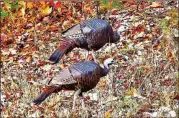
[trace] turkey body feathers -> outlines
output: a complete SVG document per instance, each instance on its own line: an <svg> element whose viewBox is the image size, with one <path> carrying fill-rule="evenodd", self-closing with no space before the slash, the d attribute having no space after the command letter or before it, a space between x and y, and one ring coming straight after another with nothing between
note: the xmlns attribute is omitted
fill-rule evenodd
<svg viewBox="0 0 179 118"><path fill-rule="evenodd" d="M110 25L107 21L100 19L91 19L89 20L81 21L80 23L70 28L62 33L62 36L66 38L62 43L62 46L61 46L53 53L49 59L51 61L55 63L59 62L59 61L65 53L66 54L72 50L76 47L85 49L90 51L93 50L95 51L99 49L109 42L113 42L119 40L119 37L116 32L114 33ZM65 46L66 43L64 42L74 42L69 44ZM115 38L114 40L114 35L115 33ZM69 51L66 51L67 50Z"/></svg>
<svg viewBox="0 0 179 118"><path fill-rule="evenodd" d="M91 19L93 20L88 20L81 22L81 28L83 33L86 37L86 39L88 46L91 50L94 49L92 50L97 50L104 46L105 44L105 43L109 42L110 38L112 41L113 36L113 32L112 28L108 22L104 20L98 19ZM84 30L87 27L91 29L91 30L87 32L84 32L83 28Z"/></svg>
<svg viewBox="0 0 179 118"><path fill-rule="evenodd" d="M91 61L83 61L85 62L81 62L71 65L73 66L70 66L66 69L62 70L60 74L53 78L50 84L50 85L54 86L53 85L57 86L60 85L72 86L70 85L74 84L76 85L76 89L75 90L79 89L80 86L82 88L82 92L85 92L95 87L99 80L101 76L100 73L101 75L102 68L97 64Z"/></svg>
<svg viewBox="0 0 179 118"><path fill-rule="evenodd" d="M76 90L74 91L81 89L81 95L83 91L84 92L88 91L92 89L96 86L100 79L100 77L105 76L101 73L104 72L104 69L99 66L99 65L92 61L83 61L85 62L80 62L72 65L70 66L66 69L62 70L57 76L53 78L49 84L49 85L34 101L33 100L34 104L39 104L47 98L52 93L58 92L62 90Z"/></svg>
<svg viewBox="0 0 179 118"><path fill-rule="evenodd" d="M90 61L85 61L87 62L82 62L75 64L72 66L70 68L72 75L77 82L79 87L80 85L82 92L85 92L94 88L97 84L98 83L101 76L100 73L101 75L101 69L102 69L99 65L95 63Z"/></svg>

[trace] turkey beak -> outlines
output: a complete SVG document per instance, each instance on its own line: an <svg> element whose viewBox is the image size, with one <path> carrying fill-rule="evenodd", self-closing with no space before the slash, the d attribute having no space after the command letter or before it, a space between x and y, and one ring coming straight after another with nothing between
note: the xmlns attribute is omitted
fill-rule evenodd
<svg viewBox="0 0 179 118"><path fill-rule="evenodd" d="M115 66L117 66L117 63L114 61L112 61L110 65Z"/></svg>
<svg viewBox="0 0 179 118"><path fill-rule="evenodd" d="M116 62L114 61L112 61L111 64L116 64Z"/></svg>

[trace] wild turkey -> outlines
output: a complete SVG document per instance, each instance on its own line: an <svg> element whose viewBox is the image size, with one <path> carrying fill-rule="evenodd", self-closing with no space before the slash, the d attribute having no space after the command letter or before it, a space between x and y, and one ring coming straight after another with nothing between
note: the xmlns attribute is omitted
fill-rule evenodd
<svg viewBox="0 0 179 118"><path fill-rule="evenodd" d="M74 64L65 69L60 72L60 74L55 77L51 80L49 84L43 91L33 102L36 105L40 104L43 101L50 95L53 93L56 93L62 90L74 90L76 91L74 95L73 108L74 109L76 100L79 95L82 96L82 93L88 91L92 89L96 86L100 79L102 77L107 75L109 71L109 66L114 63L113 59L111 58L109 58L104 61L104 67L99 66L98 64L92 61L85 61Z"/></svg>
<svg viewBox="0 0 179 118"><path fill-rule="evenodd" d="M96 51L97 50L104 46L106 43L111 42L111 43L116 42L120 39L121 32L125 31L126 30L125 26L120 27L117 32L113 32L113 30L109 23L105 20L99 19L92 19L88 20L82 21L80 23L74 26L63 32L62 33L63 39L62 37L62 42L58 48L59 49L56 49L50 57L49 60L55 63L58 63L63 56L65 54L66 54L72 50L76 47L85 49L89 51ZM93 53L92 52L94 60L96 61L94 54L94 52Z"/></svg>

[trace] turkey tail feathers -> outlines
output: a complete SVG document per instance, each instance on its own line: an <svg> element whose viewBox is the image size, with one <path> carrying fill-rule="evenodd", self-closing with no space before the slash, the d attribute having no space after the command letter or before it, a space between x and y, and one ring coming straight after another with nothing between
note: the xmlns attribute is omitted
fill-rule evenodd
<svg viewBox="0 0 179 118"><path fill-rule="evenodd" d="M67 39L64 38L63 41L58 49L56 49L50 57L49 60L53 62L54 62L54 64L59 62L62 58L64 54L66 54L72 50L73 50L73 48L77 46L74 40L73 39L69 39L65 38Z"/></svg>
<svg viewBox="0 0 179 118"><path fill-rule="evenodd" d="M53 93L56 89L56 87L50 87L52 88L48 88L44 91L35 99L33 101L34 104L37 105L44 101L47 97L51 95L51 93Z"/></svg>
<svg viewBox="0 0 179 118"><path fill-rule="evenodd" d="M66 52L66 50L64 50L56 49L50 57L49 60L55 63L58 63Z"/></svg>

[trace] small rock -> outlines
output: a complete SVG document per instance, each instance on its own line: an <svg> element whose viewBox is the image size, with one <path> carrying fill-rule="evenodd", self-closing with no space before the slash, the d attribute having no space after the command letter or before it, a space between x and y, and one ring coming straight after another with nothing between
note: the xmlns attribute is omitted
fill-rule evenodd
<svg viewBox="0 0 179 118"><path fill-rule="evenodd" d="M173 32L175 37L179 37L179 33L178 29L173 29Z"/></svg>
<svg viewBox="0 0 179 118"><path fill-rule="evenodd" d="M135 35L134 38L135 39L139 38L144 37L145 33L143 32L140 33Z"/></svg>
<svg viewBox="0 0 179 118"><path fill-rule="evenodd" d="M152 117L157 117L158 116L158 112L153 112L152 115Z"/></svg>
<svg viewBox="0 0 179 118"><path fill-rule="evenodd" d="M174 111L170 111L169 113L171 117L176 117L176 112Z"/></svg>

